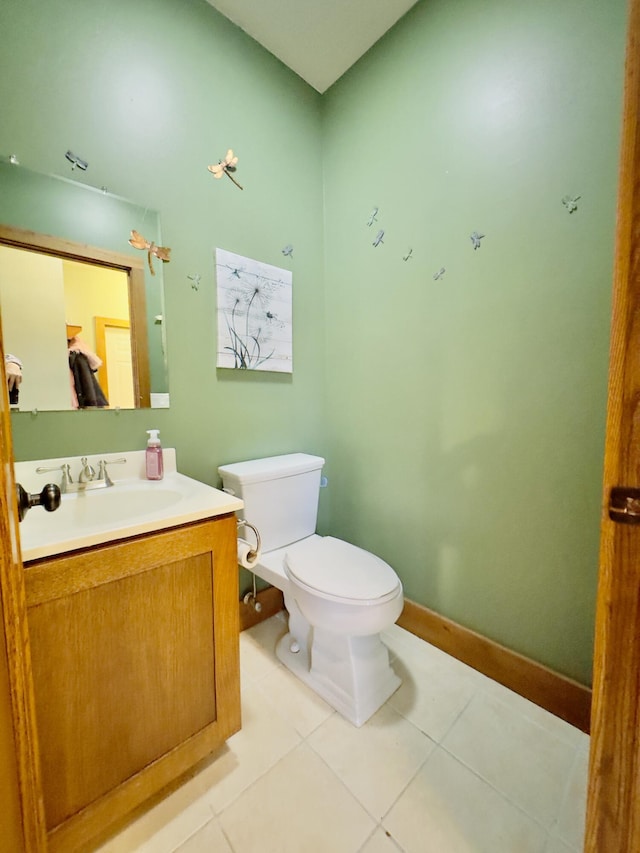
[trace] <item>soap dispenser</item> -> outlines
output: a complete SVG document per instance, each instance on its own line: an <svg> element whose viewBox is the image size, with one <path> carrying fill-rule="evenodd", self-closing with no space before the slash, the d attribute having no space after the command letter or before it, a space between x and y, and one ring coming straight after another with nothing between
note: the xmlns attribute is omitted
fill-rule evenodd
<svg viewBox="0 0 640 853"><path fill-rule="evenodd" d="M164 471L163 466L163 453L159 437L159 430L147 430L149 437L147 444L145 460L146 466L146 475L148 480L162 480Z"/></svg>

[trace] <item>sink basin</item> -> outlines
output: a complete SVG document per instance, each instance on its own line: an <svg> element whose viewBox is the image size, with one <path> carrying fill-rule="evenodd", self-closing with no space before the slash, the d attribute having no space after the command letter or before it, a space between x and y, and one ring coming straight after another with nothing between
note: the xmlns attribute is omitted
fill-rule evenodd
<svg viewBox="0 0 640 853"><path fill-rule="evenodd" d="M171 470L162 481L150 481L137 477L119 480L112 487L62 495L60 508L51 514L37 506L29 511L20 526L22 558L24 562L162 529L233 512L243 507L242 502L229 494Z"/></svg>
<svg viewBox="0 0 640 853"><path fill-rule="evenodd" d="M63 496L60 508L56 511L58 523L68 517L69 523L84 528L100 525L120 524L142 516L150 515L169 508L182 501L185 494L174 488L160 487L150 488L144 483L132 483L115 486L110 488L67 495Z"/></svg>

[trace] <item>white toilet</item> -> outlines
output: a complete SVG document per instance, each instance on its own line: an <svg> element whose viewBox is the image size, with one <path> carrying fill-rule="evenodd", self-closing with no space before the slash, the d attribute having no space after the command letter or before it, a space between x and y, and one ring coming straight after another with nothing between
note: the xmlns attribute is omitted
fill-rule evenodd
<svg viewBox="0 0 640 853"><path fill-rule="evenodd" d="M253 569L256 575L282 591L289 616L289 633L280 640L275 653L285 665L356 726L362 725L400 685L401 681L390 666L388 652L378 634L396 621L403 608L403 590L399 578L389 565L369 552L338 539L315 534L321 473L324 459L303 452L225 465L218 469L225 489L244 500L242 517L258 528L262 539L262 556Z"/></svg>

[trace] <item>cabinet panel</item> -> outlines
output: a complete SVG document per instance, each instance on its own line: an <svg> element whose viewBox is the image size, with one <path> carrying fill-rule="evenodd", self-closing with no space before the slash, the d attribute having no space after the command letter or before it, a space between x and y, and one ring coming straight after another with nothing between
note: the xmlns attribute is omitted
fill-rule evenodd
<svg viewBox="0 0 640 853"><path fill-rule="evenodd" d="M80 850L89 837L99 834L219 746L239 725L238 609L235 519L228 517L33 564L26 572L29 629L32 649L37 722L40 745L46 820L52 850Z"/></svg>
<svg viewBox="0 0 640 853"><path fill-rule="evenodd" d="M211 555L201 555L128 577L40 605L29 610L29 627L34 655L34 682L36 686L36 713L42 751L42 767L47 825L49 829L113 788L215 719L212 564Z"/></svg>

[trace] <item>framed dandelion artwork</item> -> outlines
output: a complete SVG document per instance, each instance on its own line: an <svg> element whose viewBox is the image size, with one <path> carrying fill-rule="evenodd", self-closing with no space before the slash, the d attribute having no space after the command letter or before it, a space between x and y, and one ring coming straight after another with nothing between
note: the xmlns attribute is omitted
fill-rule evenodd
<svg viewBox="0 0 640 853"><path fill-rule="evenodd" d="M217 346L217 367L225 368L292 373L292 274L290 270L283 269L217 248L216 254L217 308L218 341Z"/></svg>

